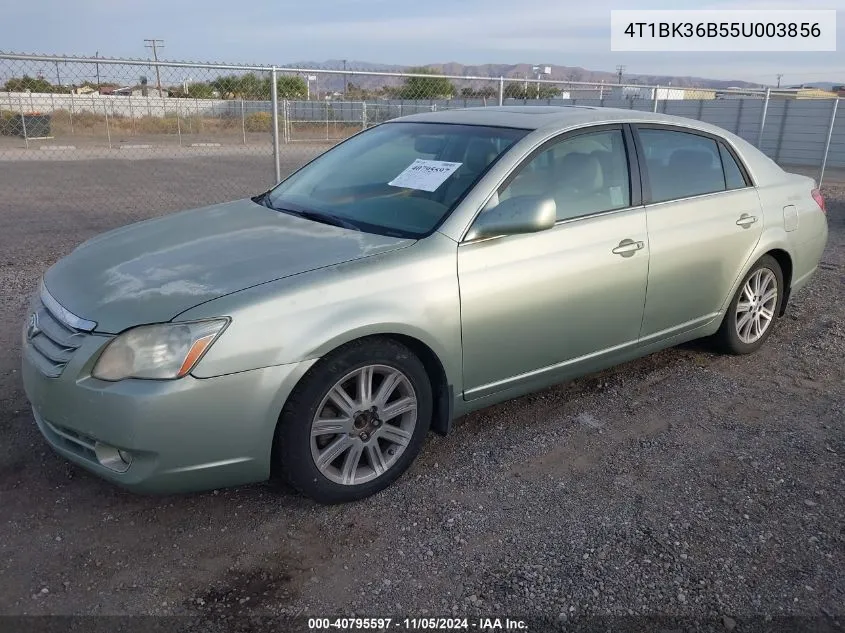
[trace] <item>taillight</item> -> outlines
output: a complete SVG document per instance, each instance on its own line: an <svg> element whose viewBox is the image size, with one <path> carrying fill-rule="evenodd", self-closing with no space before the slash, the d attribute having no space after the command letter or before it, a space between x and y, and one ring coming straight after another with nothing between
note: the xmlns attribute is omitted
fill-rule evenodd
<svg viewBox="0 0 845 633"><path fill-rule="evenodd" d="M820 190L817 188L812 190L811 195L822 211L822 212L826 214L826 205L824 197Z"/></svg>

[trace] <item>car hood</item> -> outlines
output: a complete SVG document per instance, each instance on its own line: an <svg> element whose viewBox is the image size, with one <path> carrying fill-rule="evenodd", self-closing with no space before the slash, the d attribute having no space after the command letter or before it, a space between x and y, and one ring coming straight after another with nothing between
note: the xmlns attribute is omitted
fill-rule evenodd
<svg viewBox="0 0 845 633"><path fill-rule="evenodd" d="M199 304L252 286L309 271L397 249L412 244L414 240L371 234L324 224L275 211L247 199L182 212L120 228L92 238L52 266L45 274L44 283L49 293L70 312L97 323L96 331L115 333L134 325L167 321L184 311Z"/></svg>

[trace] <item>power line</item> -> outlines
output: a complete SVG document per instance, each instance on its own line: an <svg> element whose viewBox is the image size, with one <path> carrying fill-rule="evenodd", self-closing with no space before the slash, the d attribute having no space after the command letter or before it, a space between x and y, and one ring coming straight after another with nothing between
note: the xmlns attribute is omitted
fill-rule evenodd
<svg viewBox="0 0 845 633"><path fill-rule="evenodd" d="M145 47L150 48L153 53L154 61L158 62L157 53L157 48L164 48L164 41L157 39L144 39ZM157 86L159 97L163 97L162 92L160 76L160 69L157 63L155 67L157 80Z"/></svg>
<svg viewBox="0 0 845 633"><path fill-rule="evenodd" d="M617 76L617 83L620 84L622 83L622 79L624 71L627 67L624 65L618 65L616 66Z"/></svg>

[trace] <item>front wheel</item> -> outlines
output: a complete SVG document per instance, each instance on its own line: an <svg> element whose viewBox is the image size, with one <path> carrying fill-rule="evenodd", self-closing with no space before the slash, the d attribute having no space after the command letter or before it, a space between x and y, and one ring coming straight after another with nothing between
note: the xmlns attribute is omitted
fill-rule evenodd
<svg viewBox="0 0 845 633"><path fill-rule="evenodd" d="M348 502L374 494L392 483L408 468L418 453L430 426L433 408L431 387L423 364L407 347L391 339L373 338L354 342L335 351L315 364L291 395L282 412L277 429L274 451L275 466L297 490L321 503Z"/></svg>
<svg viewBox="0 0 845 633"><path fill-rule="evenodd" d="M767 255L761 258L746 275L729 306L715 339L720 349L726 353L739 354L749 354L759 349L771 333L776 316L780 310L783 294L783 277L781 267L775 259Z"/></svg>

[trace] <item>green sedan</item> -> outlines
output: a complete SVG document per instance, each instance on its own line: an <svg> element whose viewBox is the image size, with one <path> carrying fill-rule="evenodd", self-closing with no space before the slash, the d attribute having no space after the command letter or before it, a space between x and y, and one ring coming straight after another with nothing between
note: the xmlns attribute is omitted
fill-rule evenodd
<svg viewBox="0 0 845 633"><path fill-rule="evenodd" d="M304 494L326 504L364 498L388 486L410 466L430 431L445 435L460 415L690 340L709 336L725 353L748 354L762 346L791 298L815 273L828 236L824 200L812 179L785 172L746 141L720 128L686 119L628 110L531 106L466 109L408 116L379 125L338 144L261 195L133 224L92 238L48 269L34 295L23 329L22 376L37 426L55 451L92 472L132 490L161 493L209 489L282 477Z"/></svg>

